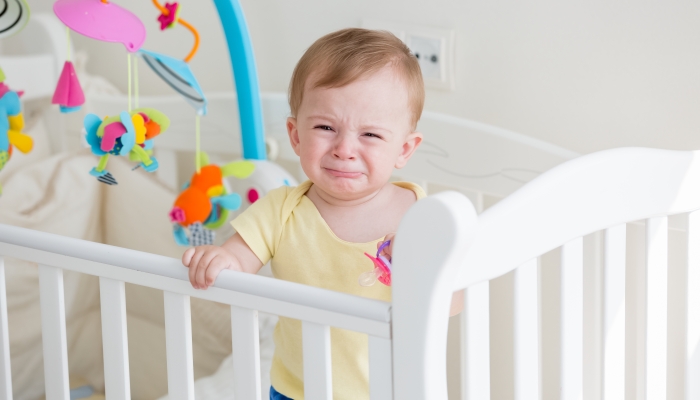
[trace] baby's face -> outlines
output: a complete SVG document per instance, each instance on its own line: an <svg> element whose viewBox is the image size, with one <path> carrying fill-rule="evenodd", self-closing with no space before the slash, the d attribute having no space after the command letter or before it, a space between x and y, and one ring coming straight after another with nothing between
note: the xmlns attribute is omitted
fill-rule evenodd
<svg viewBox="0 0 700 400"><path fill-rule="evenodd" d="M339 88L311 88L307 85L302 103L295 118L288 118L287 126L292 146L300 159L303 170L312 182L325 192L339 199L349 200L360 199L377 191L387 183L394 168L402 168L406 163L422 140L422 134L413 131L408 93L405 84L392 68L386 67L376 73Z"/></svg>

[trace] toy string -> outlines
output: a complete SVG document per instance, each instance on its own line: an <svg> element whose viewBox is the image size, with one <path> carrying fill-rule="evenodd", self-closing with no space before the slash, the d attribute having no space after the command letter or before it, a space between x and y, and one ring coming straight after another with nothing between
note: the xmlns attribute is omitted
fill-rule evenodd
<svg viewBox="0 0 700 400"><path fill-rule="evenodd" d="M128 74L128 112L131 112L132 108L132 89L132 81L131 60L131 54L127 54Z"/></svg>
<svg viewBox="0 0 700 400"><path fill-rule="evenodd" d="M199 174L201 169L200 148L200 116L198 113L196 116L196 170L197 174Z"/></svg>
<svg viewBox="0 0 700 400"><path fill-rule="evenodd" d="M71 56L70 37L70 28L66 26L66 52L67 50L66 57L66 61L71 61Z"/></svg>
<svg viewBox="0 0 700 400"><path fill-rule="evenodd" d="M200 148L200 116L198 113L196 116L196 154L195 158L196 164L196 170L197 174L199 174L201 169Z"/></svg>
<svg viewBox="0 0 700 400"><path fill-rule="evenodd" d="M138 58L137 56L134 60L133 66L134 78L134 106L137 110L139 107L139 87L138 66Z"/></svg>
<svg viewBox="0 0 700 400"><path fill-rule="evenodd" d="M197 51L200 43L200 37L198 32L193 26L183 19L178 17L176 21L189 30L193 34L194 38L194 44L189 54L185 57L184 61L189 62L193 58ZM166 16L168 16L170 12L157 1L159 0L152 0L153 4L160 10L160 12Z"/></svg>

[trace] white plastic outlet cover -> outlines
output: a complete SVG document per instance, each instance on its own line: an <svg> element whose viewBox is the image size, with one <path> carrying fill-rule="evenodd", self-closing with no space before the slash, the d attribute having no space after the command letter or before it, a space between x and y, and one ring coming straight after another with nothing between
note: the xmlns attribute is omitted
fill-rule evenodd
<svg viewBox="0 0 700 400"><path fill-rule="evenodd" d="M443 81L446 80L444 64L445 53L443 39L423 36L418 36L408 35L406 43L418 60L424 79Z"/></svg>
<svg viewBox="0 0 700 400"><path fill-rule="evenodd" d="M422 68L424 81L426 88L455 91L454 65L455 55L455 30L447 28L438 28L406 23L368 19L363 19L360 27L368 29L386 30L394 34L406 44L414 53L418 53L419 62ZM427 50L430 54L424 59L422 53ZM440 50L436 55L435 46L439 46ZM433 55L437 56L435 61L432 61Z"/></svg>

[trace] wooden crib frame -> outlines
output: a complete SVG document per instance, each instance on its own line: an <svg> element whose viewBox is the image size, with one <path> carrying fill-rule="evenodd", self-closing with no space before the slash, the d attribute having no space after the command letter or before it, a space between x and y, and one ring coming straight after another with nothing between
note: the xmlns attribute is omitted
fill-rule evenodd
<svg viewBox="0 0 700 400"><path fill-rule="evenodd" d="M185 267L176 259L8 226L0 226L0 254L39 264L43 344L47 400L69 399L63 276L63 269L99 276L106 392L108 399L130 399L124 282L164 290L168 384L173 399L194 400L190 296L231 305L235 395L237 399L260 399L257 310L302 320L305 398L332 400L330 326L369 334L370 399L446 399L445 351L451 292L465 288L466 399L490 399L488 281L515 270L515 399L541 399L537 257L562 245L562 293L561 398L582 399L583 235L602 230L606 233L606 293L624 292L624 280L616 279L624 269L625 223L646 219L647 243L647 274L643 369L646 375L640 398L666 399L667 321L667 216L688 212L688 275L687 330L683 336L687 347L685 398L694 400L699 394L695 377L700 372L697 346L700 342L700 304L693 289L700 288L700 247L694 244L700 235L700 153L631 148L611 150L580 157L552 169L478 216L469 199L456 192L439 193L417 203L406 215L398 230L394 260L393 297L392 304L264 277L224 270L213 287L205 291L192 289ZM604 375L604 398L619 398L625 369L624 350L614 346L624 341L624 330L613 328L612 316L622 310L614 295L605 305L606 327ZM12 399L4 271L0 267L0 398Z"/></svg>

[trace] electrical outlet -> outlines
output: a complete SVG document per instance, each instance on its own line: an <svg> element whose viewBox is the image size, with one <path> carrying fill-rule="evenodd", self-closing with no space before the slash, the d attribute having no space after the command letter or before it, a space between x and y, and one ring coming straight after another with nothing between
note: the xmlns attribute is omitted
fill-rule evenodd
<svg viewBox="0 0 700 400"><path fill-rule="evenodd" d="M441 81L445 80L444 61L444 48L443 39L421 36L408 35L406 42L407 45L418 60L425 81L426 80L431 80Z"/></svg>
<svg viewBox="0 0 700 400"><path fill-rule="evenodd" d="M455 91L454 72L454 30L435 28L394 22L371 20L362 20L362 28L385 30L391 32L405 43L418 60L426 88Z"/></svg>

